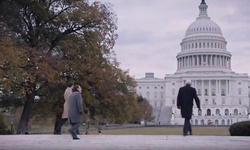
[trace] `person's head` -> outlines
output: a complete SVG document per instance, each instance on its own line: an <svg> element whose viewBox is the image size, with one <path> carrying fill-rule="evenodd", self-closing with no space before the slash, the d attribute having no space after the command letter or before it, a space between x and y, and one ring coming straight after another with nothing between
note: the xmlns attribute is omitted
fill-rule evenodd
<svg viewBox="0 0 250 150"><path fill-rule="evenodd" d="M186 80L186 85L191 85L191 80L189 79Z"/></svg>
<svg viewBox="0 0 250 150"><path fill-rule="evenodd" d="M67 82L67 86L68 88L71 87L73 88L73 84L74 86L73 82L69 82L68 84Z"/></svg>
<svg viewBox="0 0 250 150"><path fill-rule="evenodd" d="M82 92L82 89L80 85L74 85L74 88L73 86L72 92Z"/></svg>

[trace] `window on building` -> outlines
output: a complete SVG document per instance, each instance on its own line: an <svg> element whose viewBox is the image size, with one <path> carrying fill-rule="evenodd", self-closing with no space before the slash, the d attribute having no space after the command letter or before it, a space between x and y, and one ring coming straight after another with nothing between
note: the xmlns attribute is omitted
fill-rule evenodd
<svg viewBox="0 0 250 150"><path fill-rule="evenodd" d="M225 125L225 120L223 119L222 118L221 125Z"/></svg>
<svg viewBox="0 0 250 150"><path fill-rule="evenodd" d="M215 125L219 125L219 121L217 120L215 120Z"/></svg>
<svg viewBox="0 0 250 150"><path fill-rule="evenodd" d="M239 105L243 104L242 103L240 98L239 101Z"/></svg>
<svg viewBox="0 0 250 150"><path fill-rule="evenodd" d="M213 100L213 104L216 105L216 102L214 98Z"/></svg>
<svg viewBox="0 0 250 150"><path fill-rule="evenodd" d="M174 81L172 84L173 85L175 85Z"/></svg>
<svg viewBox="0 0 250 150"><path fill-rule="evenodd" d="M207 116L211 116L211 110L209 109L207 109Z"/></svg>
<svg viewBox="0 0 250 150"><path fill-rule="evenodd" d="M217 95L215 93L215 89L212 89L212 96L213 96Z"/></svg>
<svg viewBox="0 0 250 150"><path fill-rule="evenodd" d="M221 89L221 96L225 96L225 89Z"/></svg>
<svg viewBox="0 0 250 150"><path fill-rule="evenodd" d="M198 125L198 120L196 119L195 121L195 125Z"/></svg>
<svg viewBox="0 0 250 150"><path fill-rule="evenodd" d="M204 120L201 120L201 125L204 125Z"/></svg>
<svg viewBox="0 0 250 150"><path fill-rule="evenodd" d="M226 116L229 115L229 110L227 109L225 109L225 114Z"/></svg>
<svg viewBox="0 0 250 150"><path fill-rule="evenodd" d="M218 109L216 109L216 115L220 115L220 110Z"/></svg>
<svg viewBox="0 0 250 150"><path fill-rule="evenodd" d="M225 99L222 99L222 104L225 104Z"/></svg>
<svg viewBox="0 0 250 150"><path fill-rule="evenodd" d="M173 99L172 102L173 105L175 105L175 99Z"/></svg>
<svg viewBox="0 0 250 150"><path fill-rule="evenodd" d="M202 110L198 110L198 116L201 116L202 114Z"/></svg>
<svg viewBox="0 0 250 150"><path fill-rule="evenodd" d="M157 89L156 85L155 88L156 89Z"/></svg>
<svg viewBox="0 0 250 150"><path fill-rule="evenodd" d="M239 85L241 85L241 82L238 82Z"/></svg>
<svg viewBox="0 0 250 150"><path fill-rule="evenodd" d="M161 89L163 89L163 86L161 86Z"/></svg>
<svg viewBox="0 0 250 150"><path fill-rule="evenodd" d="M149 89L149 87L146 88Z"/></svg>
<svg viewBox="0 0 250 150"><path fill-rule="evenodd" d="M236 109L234 109L234 115L238 115L238 110Z"/></svg>
<svg viewBox="0 0 250 150"><path fill-rule="evenodd" d="M205 96L208 96L208 91L209 90L205 89Z"/></svg>
<svg viewBox="0 0 250 150"><path fill-rule="evenodd" d="M197 91L197 95L200 96L201 94L201 89L198 89Z"/></svg>

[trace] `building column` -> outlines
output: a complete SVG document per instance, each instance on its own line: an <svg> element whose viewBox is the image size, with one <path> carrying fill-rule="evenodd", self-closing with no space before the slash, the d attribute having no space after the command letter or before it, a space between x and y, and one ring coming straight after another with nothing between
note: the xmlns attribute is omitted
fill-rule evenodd
<svg viewBox="0 0 250 150"><path fill-rule="evenodd" d="M219 92L218 90L220 97L221 95L221 80L219 80Z"/></svg>
<svg viewBox="0 0 250 150"><path fill-rule="evenodd" d="M204 80L201 80L202 87L201 88L201 96L204 96Z"/></svg>
<svg viewBox="0 0 250 150"><path fill-rule="evenodd" d="M231 70L231 58L229 58L229 67Z"/></svg>
<svg viewBox="0 0 250 150"><path fill-rule="evenodd" d="M208 55L205 55L206 62L206 66L210 65L208 63Z"/></svg>
<svg viewBox="0 0 250 150"><path fill-rule="evenodd" d="M184 61L182 56L181 61L181 66L183 69L184 65Z"/></svg>
<svg viewBox="0 0 250 150"><path fill-rule="evenodd" d="M232 82L231 80L227 81L229 82L228 86L229 84L229 91L228 91L230 96L231 94L232 96L231 92Z"/></svg>
<svg viewBox="0 0 250 150"><path fill-rule="evenodd" d="M195 65L199 66L199 59L198 55L196 55L196 58L197 64Z"/></svg>
<svg viewBox="0 0 250 150"><path fill-rule="evenodd" d="M201 55L201 66L203 66L203 55Z"/></svg>
<svg viewBox="0 0 250 150"><path fill-rule="evenodd" d="M228 95L228 80L224 80L226 81L226 87L225 90L226 88L225 94Z"/></svg>
<svg viewBox="0 0 250 150"><path fill-rule="evenodd" d="M216 80L216 85L215 83L216 87L215 85L216 89L215 87L216 92L216 96L220 95L219 94L219 80Z"/></svg>
<svg viewBox="0 0 250 150"><path fill-rule="evenodd" d="M211 80L208 80L209 89L208 90L208 96L211 96L212 93L211 88Z"/></svg>
<svg viewBox="0 0 250 150"><path fill-rule="evenodd" d="M214 55L214 66L218 67L217 66L217 55Z"/></svg>
<svg viewBox="0 0 250 150"><path fill-rule="evenodd" d="M193 54L192 58L193 62L192 66L194 67L195 65L195 56Z"/></svg>

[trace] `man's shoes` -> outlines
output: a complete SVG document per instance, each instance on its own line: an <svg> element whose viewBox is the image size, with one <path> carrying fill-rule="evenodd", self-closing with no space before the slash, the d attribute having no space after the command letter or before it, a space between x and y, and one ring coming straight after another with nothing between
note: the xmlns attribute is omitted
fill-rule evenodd
<svg viewBox="0 0 250 150"><path fill-rule="evenodd" d="M73 140L79 140L81 138L75 137L74 136Z"/></svg>
<svg viewBox="0 0 250 150"><path fill-rule="evenodd" d="M55 132L54 135L61 135L61 133L59 132Z"/></svg>

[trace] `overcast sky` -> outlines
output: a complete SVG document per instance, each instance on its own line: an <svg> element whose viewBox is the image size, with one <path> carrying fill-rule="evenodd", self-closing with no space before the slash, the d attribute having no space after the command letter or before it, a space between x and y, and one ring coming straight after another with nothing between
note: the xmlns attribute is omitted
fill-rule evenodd
<svg viewBox="0 0 250 150"><path fill-rule="evenodd" d="M184 37L186 30L191 23L194 22L199 13L198 7L202 0L98 0L103 3L107 2L112 4L112 8L118 18L118 28L117 32L119 37L114 48L120 67L124 70L129 70L130 75L136 78L143 78L146 72L153 72L157 78L164 78L165 74L172 74L176 72L177 66L177 62L176 57L177 53L181 51L180 43ZM221 27L222 32L227 42L227 49L232 55L232 70L237 73L246 73L250 74L250 0L206 0L206 4L208 5L208 16Z"/></svg>

